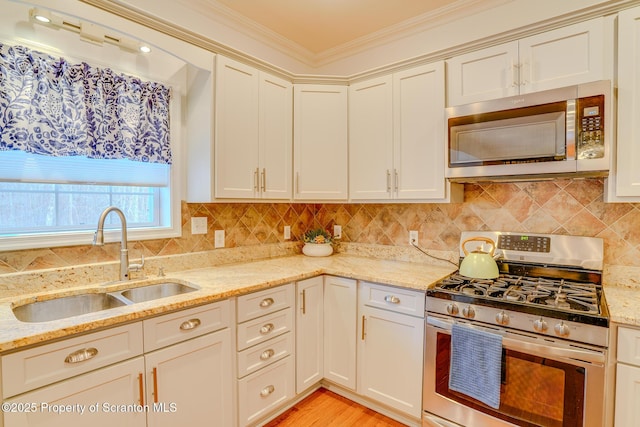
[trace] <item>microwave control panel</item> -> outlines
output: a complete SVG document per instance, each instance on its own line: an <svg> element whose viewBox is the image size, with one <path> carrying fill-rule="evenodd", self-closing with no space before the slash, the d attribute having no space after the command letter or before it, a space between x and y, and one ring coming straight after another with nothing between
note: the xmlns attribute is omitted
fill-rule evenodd
<svg viewBox="0 0 640 427"><path fill-rule="evenodd" d="M588 97L578 99L576 112L578 116L576 122L578 126L576 153L578 159L592 159L604 157L604 95Z"/></svg>

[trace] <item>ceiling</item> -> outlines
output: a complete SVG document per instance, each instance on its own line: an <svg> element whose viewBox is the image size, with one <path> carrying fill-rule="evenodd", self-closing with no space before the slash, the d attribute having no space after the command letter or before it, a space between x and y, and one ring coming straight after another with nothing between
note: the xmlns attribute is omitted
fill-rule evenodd
<svg viewBox="0 0 640 427"><path fill-rule="evenodd" d="M246 19L267 29L315 54L342 47L358 40L374 37L382 31L389 31L394 27L403 26L414 21L422 21L455 9L462 9L472 3L481 3L481 0L204 0L203 2L216 9L224 7Z"/></svg>

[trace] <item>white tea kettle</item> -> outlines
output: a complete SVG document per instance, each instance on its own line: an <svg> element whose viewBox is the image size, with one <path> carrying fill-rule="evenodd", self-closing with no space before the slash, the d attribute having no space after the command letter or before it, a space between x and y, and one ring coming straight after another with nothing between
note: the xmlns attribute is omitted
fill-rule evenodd
<svg viewBox="0 0 640 427"><path fill-rule="evenodd" d="M462 242L461 247L465 256L460 265L459 272L461 275L472 278L481 279L490 279L497 278L499 275L498 267L493 257L496 247L495 242L489 238L483 237L472 237ZM479 246L477 250L470 253L466 250L465 245L472 241L479 241L487 243L491 245L491 249L489 253L481 251Z"/></svg>

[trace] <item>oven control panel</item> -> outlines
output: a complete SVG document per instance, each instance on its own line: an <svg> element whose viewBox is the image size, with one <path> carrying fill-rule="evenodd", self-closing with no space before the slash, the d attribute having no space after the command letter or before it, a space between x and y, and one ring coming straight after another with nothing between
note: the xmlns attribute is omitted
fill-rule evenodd
<svg viewBox="0 0 640 427"><path fill-rule="evenodd" d="M504 235L499 235L498 239L497 248L499 249L532 252L550 252L550 237L542 236L519 235L513 234Z"/></svg>
<svg viewBox="0 0 640 427"><path fill-rule="evenodd" d="M470 239L477 238L490 239L496 247L494 256L504 260L525 263L562 266L567 267L577 267L581 269L602 271L604 262L604 242L602 238L556 234L547 234L522 232L481 231L462 231L460 241L464 242ZM460 244L459 253L461 259L466 256L464 249ZM484 243L482 251L487 252L492 248L488 243Z"/></svg>

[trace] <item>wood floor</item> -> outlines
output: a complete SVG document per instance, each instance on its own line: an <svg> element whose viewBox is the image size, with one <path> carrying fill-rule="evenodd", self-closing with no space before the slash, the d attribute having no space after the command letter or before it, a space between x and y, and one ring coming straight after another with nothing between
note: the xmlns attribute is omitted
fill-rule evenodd
<svg viewBox="0 0 640 427"><path fill-rule="evenodd" d="M312 426L319 427L329 426L342 427L354 426L361 427L404 427L404 425L398 422L325 389L321 388L299 403L269 423L264 427L308 427Z"/></svg>

